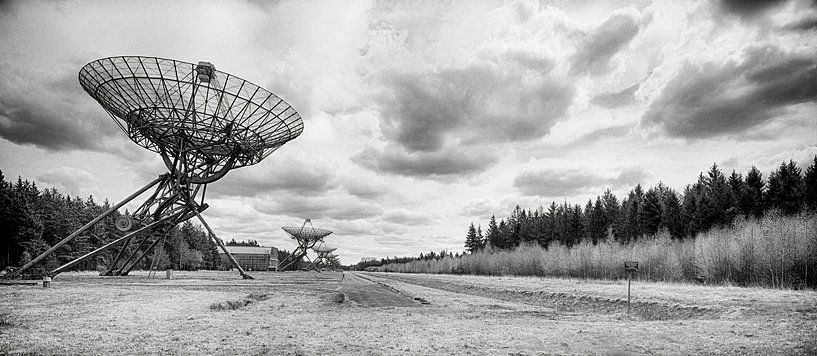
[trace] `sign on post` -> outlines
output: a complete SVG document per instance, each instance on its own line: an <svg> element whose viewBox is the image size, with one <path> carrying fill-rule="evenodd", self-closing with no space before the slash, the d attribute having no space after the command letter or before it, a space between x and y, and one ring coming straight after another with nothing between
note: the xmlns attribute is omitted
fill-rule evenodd
<svg viewBox="0 0 817 356"><path fill-rule="evenodd" d="M636 261L625 261L624 263L625 271L627 272L628 286L628 307L627 312L629 315L630 311L630 300L631 292L630 294L631 289L630 287L632 274L638 271L638 267L639 263Z"/></svg>

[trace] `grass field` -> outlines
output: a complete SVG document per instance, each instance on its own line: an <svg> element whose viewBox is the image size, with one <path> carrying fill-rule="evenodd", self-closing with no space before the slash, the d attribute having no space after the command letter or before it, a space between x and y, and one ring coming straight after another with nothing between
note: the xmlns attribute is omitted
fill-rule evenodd
<svg viewBox="0 0 817 356"><path fill-rule="evenodd" d="M127 277L99 277L91 273L66 273L55 278L52 289L38 286L0 286L0 354L492 354L534 355L541 354L812 354L817 353L817 292L657 283L633 284L633 311L626 315L626 282L522 277L499 277L370 273L254 272L255 280L241 280L236 272L178 272L174 279L150 278L143 272Z"/></svg>

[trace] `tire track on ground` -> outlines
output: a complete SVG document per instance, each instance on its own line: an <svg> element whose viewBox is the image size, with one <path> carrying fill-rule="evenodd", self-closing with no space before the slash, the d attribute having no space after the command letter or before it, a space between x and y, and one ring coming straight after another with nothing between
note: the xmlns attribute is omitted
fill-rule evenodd
<svg viewBox="0 0 817 356"><path fill-rule="evenodd" d="M526 290L513 290L468 284L448 283L409 276L391 275L378 275L374 278L391 280L450 292L492 298L501 300L555 308L560 311L575 313L619 314L625 312L627 308L627 300L604 298L587 295L577 295L568 293ZM663 303L652 301L631 302L631 314L645 320L663 320L705 318L717 318L722 315L720 311L702 307Z"/></svg>
<svg viewBox="0 0 817 356"><path fill-rule="evenodd" d="M345 298L359 305L369 307L416 307L420 305L419 303L398 290L387 285L354 273L347 273L341 284L341 291L345 296Z"/></svg>

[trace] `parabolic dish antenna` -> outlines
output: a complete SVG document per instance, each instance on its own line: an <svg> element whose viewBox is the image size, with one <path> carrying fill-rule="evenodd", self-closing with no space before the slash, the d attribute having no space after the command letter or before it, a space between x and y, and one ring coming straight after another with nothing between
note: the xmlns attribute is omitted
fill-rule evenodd
<svg viewBox="0 0 817 356"><path fill-rule="evenodd" d="M313 227L310 219L305 219L304 223L300 226L283 226L282 229L288 233L291 238L295 239L299 246L284 260L279 265L279 270L284 271L291 265L302 258L307 257L307 251L313 248L318 242L322 243L324 238L332 233L332 231Z"/></svg>
<svg viewBox="0 0 817 356"><path fill-rule="evenodd" d="M231 169L256 164L289 141L299 136L303 130L302 118L289 104L271 92L236 76L216 70L213 64L206 62L191 63L155 57L121 56L95 60L82 67L79 73L79 80L84 90L98 102L120 128L137 144L161 155L168 171L23 266L17 273L29 268L136 197L155 186L154 192L133 214L117 219L116 226L124 235L52 271L55 275L115 245L123 244L104 275L125 275L145 257L173 227L195 216L199 219L244 278L250 278L227 250L200 214L208 206L204 202L206 185L220 179Z"/></svg>
<svg viewBox="0 0 817 356"><path fill-rule="evenodd" d="M314 270L319 272L325 269L329 269L333 267L332 261L336 257L330 253L338 249L337 248L328 246L324 241L319 241L316 245L312 247L312 250L316 252L317 256L308 267L309 270Z"/></svg>
<svg viewBox="0 0 817 356"><path fill-rule="evenodd" d="M287 142L298 136L303 130L302 118L290 105L274 94L241 78L216 70L213 64L206 62L192 63L153 57L128 56L104 58L89 63L80 70L79 81L86 92L96 99L126 134L137 144L161 155L169 169L174 169L174 159L179 158L191 183L208 183L219 178L230 169L256 164Z"/></svg>
<svg viewBox="0 0 817 356"><path fill-rule="evenodd" d="M338 249L337 248L328 246L325 242L322 241L311 248L318 253L329 253L334 251Z"/></svg>

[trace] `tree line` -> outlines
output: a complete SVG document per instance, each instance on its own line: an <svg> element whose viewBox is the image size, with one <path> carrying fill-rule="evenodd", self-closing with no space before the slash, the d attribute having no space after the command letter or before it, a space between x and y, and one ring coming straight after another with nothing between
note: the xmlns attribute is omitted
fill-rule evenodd
<svg viewBox="0 0 817 356"><path fill-rule="evenodd" d="M0 170L0 252L0 269L10 266L21 266L111 207L107 199L99 204L92 195L84 199L77 196L64 195L54 188L40 189L35 183L18 177L16 182L7 181ZM141 261L136 269L148 269L155 260L155 268L196 269L202 268L217 269L221 263L217 248L207 232L199 226L188 221L178 226L154 251L154 255ZM111 241L113 236L121 234L115 227L114 222L121 212L115 211L91 228L62 247L37 265L42 268L51 269L85 254ZM104 269L112 262L117 251L107 250L85 263L79 264L78 269ZM130 253L137 247L131 244L125 252Z"/></svg>
<svg viewBox="0 0 817 356"><path fill-rule="evenodd" d="M511 250L522 244L537 244L545 248L554 243L570 247L589 240L594 244L609 238L625 244L646 236L654 236L660 231L666 231L673 239L682 240L714 228L730 226L739 215L760 219L767 211L775 210L785 215L795 215L801 212L817 210L817 155L812 164L803 172L794 161L784 162L765 179L760 171L754 166L744 175L733 170L728 176L715 164L705 173L701 172L696 182L688 185L679 193L661 183L647 189L638 184L620 201L609 189L584 205L552 202L547 208L541 206L534 210L525 210L517 206L506 219L496 220L495 215L491 217L485 230L471 223L466 233L465 250L471 253L485 249Z"/></svg>
<svg viewBox="0 0 817 356"><path fill-rule="evenodd" d="M430 261L439 260L443 258L458 258L462 255L458 252L452 252L444 249L438 252L432 251L425 253L420 253L418 257L388 257L379 259L373 258L363 258L356 264L350 266L349 268L353 270L366 270L367 268L384 266L390 264L395 264L406 263L412 261Z"/></svg>

